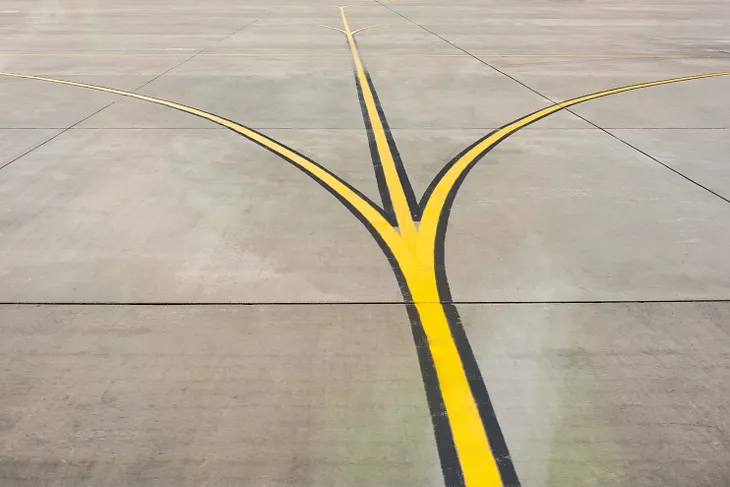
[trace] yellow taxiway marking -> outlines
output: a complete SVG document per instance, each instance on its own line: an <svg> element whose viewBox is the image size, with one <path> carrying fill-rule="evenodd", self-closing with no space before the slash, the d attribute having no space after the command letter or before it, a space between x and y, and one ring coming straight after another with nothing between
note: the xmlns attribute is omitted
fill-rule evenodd
<svg viewBox="0 0 730 487"><path fill-rule="evenodd" d="M383 25L379 24L377 25L372 25L364 27L357 29L356 30L351 32L352 35L354 35L361 32L377 27L381 27Z"/></svg>
<svg viewBox="0 0 730 487"><path fill-rule="evenodd" d="M726 54L707 55L679 54L662 55L642 54L561 54L557 53L535 54L483 53L439 53L397 52L388 53L382 52L371 52L367 57L390 58L408 57L423 58L482 57L503 58L544 58L613 60L672 59L730 59L730 55ZM0 56L19 57L77 57L81 58L152 57L181 57L188 53L193 54L194 50L153 53L148 52L136 53L95 53L83 52L75 53L61 52L57 53L47 52L0 52ZM308 52L297 53L291 52L270 53L262 52L253 53L239 52L200 53L196 57L204 58L209 57L276 58L349 58L351 54L345 54L329 52L316 53ZM317 25L317 27L327 28L345 34L343 30L328 25ZM375 27L380 26L369 26L352 32L354 34Z"/></svg>
<svg viewBox="0 0 730 487"><path fill-rule="evenodd" d="M398 173L394 156L387 138L383 120L378 112L377 105L361 59L358 50L354 37L356 31L351 31L345 12L345 7L339 7L346 37L349 45L362 95L382 166L388 192L392 202L399 232L409 244L413 243L417 232L403 184Z"/></svg>
<svg viewBox="0 0 730 487"><path fill-rule="evenodd" d="M730 75L726 72L678 78L618 88L576 98L551 106L522 118L496 131L457 160L438 182L426 202L417 234L416 244L412 253L394 252L406 280L421 319L422 325L427 336L465 481L466 487L499 487L503 485L478 409L470 389L461 359L453 340L443 306L431 304L440 301L435 268L435 248L446 202L463 173L487 151L508 136L535 121L576 104L603 97L638 89L691 80Z"/></svg>
<svg viewBox="0 0 730 487"><path fill-rule="evenodd" d="M588 101L612 95L645 88L686 81L730 75L730 71L675 78L647 83L642 83L603 91L578 97L559 103L550 106L523 117L495 131L455 161L451 168L440 179L425 203L422 220L419 230L434 236L447 198L462 174L467 169L493 147L507 137L524 127L540 119L571 106Z"/></svg>
<svg viewBox="0 0 730 487"><path fill-rule="evenodd" d="M299 167L333 193L379 236L392 254L403 276L427 339L464 481L465 487L505 487L466 374L460 353L451 331L443 300L439 293L438 273L435 268L436 243L446 228L438 223L447 216L447 202L467 170L499 142L531 123L574 105L599 98L634 90L685 81L730 75L730 71L677 78L617 88L579 97L550 106L521 118L486 136L453 162L434 182L433 189L425 201L420 225L416 227L405 201L403 185L396 172L393 160L384 160L391 166L386 181L390 193L397 202L398 228L388 222L381 211L353 188L316 163L257 131L205 111L169 101L135 93L92 85L37 76L6 73L0 75L55 83L107 92L169 107L206 119L228 128L275 153ZM371 101L368 110L374 127L381 132L378 148L382 159L391 154L370 92ZM352 34L343 12L345 31L363 88L369 87Z"/></svg>
<svg viewBox="0 0 730 487"><path fill-rule="evenodd" d="M115 94L161 105L178 110L200 117L227 128L266 148L291 162L303 170L311 177L348 202L355 211L384 235L397 234L377 208L348 185L318 164L269 137L259 132L232 121L202 110L174 102L132 92L88 84L37 76L0 72L1 76L50 82Z"/></svg>

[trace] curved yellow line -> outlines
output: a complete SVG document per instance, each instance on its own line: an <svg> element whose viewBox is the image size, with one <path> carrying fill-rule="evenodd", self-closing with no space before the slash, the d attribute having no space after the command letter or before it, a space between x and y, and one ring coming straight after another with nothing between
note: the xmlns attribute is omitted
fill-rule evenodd
<svg viewBox="0 0 730 487"><path fill-rule="evenodd" d="M428 341L443 397L465 481L466 487L502 487L503 483L474 398L471 392L459 352L454 343L438 290L437 273L435 267L435 248L439 222L443 215L445 206L459 179L472 164L503 139L536 120L576 104L598 98L637 89L682 81L728 75L730 72L708 74L640 84L579 97L546 108L517 120L494 132L460 157L438 182L426 203L419 227L415 249L403 258L395 252L417 309Z"/></svg>
<svg viewBox="0 0 730 487"><path fill-rule="evenodd" d="M326 25L320 24L318 24L315 26L333 30L346 35L347 34L344 30L334 27Z"/></svg>
<svg viewBox="0 0 730 487"><path fill-rule="evenodd" d="M299 167L350 204L361 218L369 223L380 236L391 251L402 272L421 320L421 324L427 337L463 474L465 483L469 487L485 486L496 487L503 485L495 459L492 454L489 443L456 346L454 342L438 291L434 257L438 225L446 204L459 179L472 164L498 143L515 132L537 120L576 104L602 97L643 88L690 80L729 75L730 71L686 77L640 84L609 90L572 99L535 112L505 126L486 137L458 159L438 181L425 206L422 220L418 228L411 228L409 233L403 234L396 230L371 203L356 193L353 189L313 162L266 136L246 127L201 110L176 103L130 92L85 84L41 77L6 73L0 75L51 82L108 92L170 107L198 116L228 128L276 153ZM398 180L391 178L390 190L398 192ZM348 41L352 41L352 35L343 13ZM357 64L358 58L356 48L353 53Z"/></svg>
<svg viewBox="0 0 730 487"><path fill-rule="evenodd" d="M286 147L273 139L254 130L237 123L202 110L174 102L132 92L83 83L62 80L37 76L0 72L1 76L42 81L89 89L119 95L176 109L202 118L227 128L268 149L291 162L303 170L311 177L347 201L358 215L365 220L388 242L400 237L397 232L383 216L378 209L361 196L348 185L338 179L317 164Z"/></svg>
<svg viewBox="0 0 730 487"><path fill-rule="evenodd" d="M353 31L351 33L353 36L358 33L374 28L382 26L379 24L377 25L372 25L360 28Z"/></svg>
<svg viewBox="0 0 730 487"><path fill-rule="evenodd" d="M639 84L607 90L571 99L545 108L525 116L497 130L461 156L441 178L426 202L419 230L419 250L423 259L433 255L438 224L447 200L450 194L463 173L477 160L502 140L524 127L540 119L574 105L599 98L645 88L686 81L730 75L730 72L718 72L670 79Z"/></svg>

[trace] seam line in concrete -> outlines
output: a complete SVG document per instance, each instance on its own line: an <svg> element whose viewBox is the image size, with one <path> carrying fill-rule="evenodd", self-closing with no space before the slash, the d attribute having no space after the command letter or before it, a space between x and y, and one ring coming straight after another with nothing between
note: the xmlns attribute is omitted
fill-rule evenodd
<svg viewBox="0 0 730 487"><path fill-rule="evenodd" d="M730 130L730 127L606 127L602 129L594 126L586 127L541 127L527 126L522 130L559 131L602 130L692 130L701 131ZM196 127L192 126L186 127L167 127L163 126L155 127L114 127L74 127L68 129L73 131L90 130L195 130L228 130L223 127L206 127L202 126ZM391 126L391 130L412 131L445 131L484 130L491 131L499 127L396 127ZM336 127L287 127L265 126L249 126L256 130L290 130L311 131L315 130L342 131L362 131L358 128ZM0 127L0 131L11 130L64 130L64 127Z"/></svg>
<svg viewBox="0 0 730 487"><path fill-rule="evenodd" d="M172 307L219 306L240 306L244 307L259 306L363 306L370 305L381 306L386 305L401 306L415 303L402 301L372 301L286 302L153 302L126 302L122 301L116 302L110 301L106 302L62 301L55 302L51 301L36 302L26 301L7 301L0 302L0 306L129 306ZM432 304L474 305L560 305L583 304L655 304L730 303L730 298L712 299L623 300L566 300L544 301L447 301Z"/></svg>
<svg viewBox="0 0 730 487"><path fill-rule="evenodd" d="M581 119L595 128L600 130L611 137L637 152L643 155L681 177L722 200L723 201L730 204L730 199L720 194L677 170L653 156L631 144L569 108L565 108L566 111ZM449 40L408 18L404 15L377 0L374 0L380 5L393 12L408 21L457 49L465 53L486 66L519 84L532 92L554 104L559 103L554 100L502 70L499 69Z"/></svg>
<svg viewBox="0 0 730 487"><path fill-rule="evenodd" d="M62 130L56 134L42 142L38 144L4 164L0 166L0 171L6 168L27 155L52 141L65 133L69 130L100 112L110 106L114 104L116 100L103 106L89 115L76 122L70 126Z"/></svg>
<svg viewBox="0 0 730 487"><path fill-rule="evenodd" d="M94 116L113 105L119 100L115 100L99 109L68 127L64 128L58 133L28 150L4 164L0 166L0 171L39 148L57 138L78 125ZM146 86L185 63L214 46L240 32L267 16L269 13L268 11L265 15L247 24L243 27L235 32L196 52L191 56L172 67L164 71L143 84L132 91L134 94ZM53 130L53 128L44 128L48 130Z"/></svg>

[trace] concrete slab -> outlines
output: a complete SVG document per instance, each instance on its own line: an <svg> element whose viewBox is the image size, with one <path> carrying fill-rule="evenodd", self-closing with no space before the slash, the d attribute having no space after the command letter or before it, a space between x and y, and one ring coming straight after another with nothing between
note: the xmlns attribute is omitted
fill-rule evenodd
<svg viewBox="0 0 730 487"><path fill-rule="evenodd" d="M463 301L481 301L726 299L730 297L730 262L725 257L730 240L730 208L727 203L598 130L535 130L523 132L500 145L475 167L455 200L446 241L446 262L454 298Z"/></svg>
<svg viewBox="0 0 730 487"><path fill-rule="evenodd" d="M200 50L214 43L225 39L228 34L204 34L196 35L174 34L163 34L148 36L133 34L121 34L114 36L105 36L102 30L89 39L79 38L71 35L67 36L40 37L24 34L10 37L9 41L18 49L26 51L46 52L56 50L82 50L87 49L91 46L96 50L108 51L155 49L187 49Z"/></svg>
<svg viewBox="0 0 730 487"><path fill-rule="evenodd" d="M0 162L39 146L0 171L0 484L15 486L418 486L445 485L441 460L460 487L481 485L490 452L450 458L449 430L435 434L427 404L409 320L389 264L364 227L324 189L276 156L224 129L189 115L117 96L51 84L0 78ZM722 486L728 484L727 355L730 315L729 204L654 161L652 157L727 198L728 77L625 93L589 103L543 120L500 144L473 168L455 200L446 242L446 271L470 341L523 487L646 486ZM358 0L346 8L352 29L378 25L357 35L358 50L369 70L417 196L450 158L490 130L549 103L603 89L679 76L730 70L730 3L718 0L663 2L656 0L486 2L479 0ZM323 3L210 0L55 2L0 1L0 70L78 80L180 101L250 125L315 158L377 201L378 193L353 77L353 62L344 35L315 25L341 26L340 11ZM467 348L456 335L456 354L439 384L425 371L432 392L458 399L459 412L434 413L436 428L470 425L459 432L484 440L481 417L467 413L469 405L486 408ZM430 326L449 326L432 345L441 354L459 327L423 310ZM472 460L478 474L459 485L458 472ZM548 303L609 300L614 304ZM79 126L41 143L86 118Z"/></svg>
<svg viewBox="0 0 730 487"><path fill-rule="evenodd" d="M399 301L400 293L386 258L366 229L336 199L293 166L226 130L71 130L4 170L0 188L3 200L13 202L0 208L3 218L15 229L2 239L0 283L0 301L168 302L228 302ZM352 143L353 158L343 158L334 166L360 188L374 178L365 145ZM341 147L316 138L317 134L286 131L282 137L321 154Z"/></svg>
<svg viewBox="0 0 730 487"><path fill-rule="evenodd" d="M119 97L115 95L33 80L17 80L3 84L0 93L0 102L5 108L0 114L0 128L68 128L116 101ZM89 83L105 86L109 85L121 89L133 91L155 77L151 75L135 76L63 76L64 80Z"/></svg>
<svg viewBox="0 0 730 487"><path fill-rule="evenodd" d="M408 2L384 1L383 3L404 16L472 52L575 53L594 54L598 52L634 52L638 49L657 52L705 53L726 49L722 32L730 12L726 4L717 1L681 2L671 4L649 1L635 2L596 1L589 5L557 3L553 1L539 1L522 4L462 1L457 8L438 2Z"/></svg>
<svg viewBox="0 0 730 487"><path fill-rule="evenodd" d="M691 82L662 86L635 92L631 92L570 108L577 114L604 128L727 128L730 118L730 102L725 95L730 87L730 80L725 78L703 80L700 86ZM621 69L622 60L598 60L588 63L568 63L550 64L533 63L498 68L540 93L556 101L560 101L603 90L645 82L699 74L727 71L730 67L730 58L724 59L677 59L630 61L629 69Z"/></svg>
<svg viewBox="0 0 730 487"><path fill-rule="evenodd" d="M46 141L58 134L61 130L47 129L0 129L0 166L7 164Z"/></svg>
<svg viewBox="0 0 730 487"><path fill-rule="evenodd" d="M636 484L651 486L678 485L717 486L730 482L725 464L728 445L728 418L725 398L730 392L729 362L728 358L730 305L683 303L636 304L461 306L461 316L510 445L523 486L622 486Z"/></svg>
<svg viewBox="0 0 730 487"><path fill-rule="evenodd" d="M307 18L307 22L299 23L266 21L269 17L223 41L209 52L214 53L259 52L336 54L340 49L347 48L344 36L340 33L320 26L325 25L339 29L343 28L342 21L336 9L332 9L330 15L326 17ZM374 26L378 26L368 30L368 36L361 36L358 40L365 54L374 53L454 53L455 49L417 26L403 21L401 17L393 14L369 18L365 12L363 16L356 16L360 9L354 8L349 10L357 22L350 25L353 30Z"/></svg>
<svg viewBox="0 0 730 487"><path fill-rule="evenodd" d="M730 129L706 130L681 129L675 130L655 130L615 130L611 132L640 150L645 151L676 170L725 197L730 199L730 166L726 163L723 154L730 154Z"/></svg>
<svg viewBox="0 0 730 487"><path fill-rule="evenodd" d="M372 78L392 128L416 129L494 128L502 126L514 119L551 104L551 102L504 76L488 68L474 58L461 56L453 57L377 57L369 58L365 55L368 68L372 71ZM561 113L542 122L540 126L563 128L586 128L586 123L570 113Z"/></svg>
<svg viewBox="0 0 730 487"><path fill-rule="evenodd" d="M255 128L349 128L362 130L362 117L352 72L352 61L345 57L309 59L305 58L269 58L214 56L201 56L192 59L175 70L144 87L142 93L171 100L211 112ZM211 125L187 114L133 100L121 100L114 106L87 121L79 127L109 128L150 127L196 128Z"/></svg>
<svg viewBox="0 0 730 487"><path fill-rule="evenodd" d="M231 486L348 485L379 486L393 482L406 486L439 486L441 474L432 434L431 422L405 310L400 306L278 307L6 307L1 307L0 376L2 458L0 476L3 485L28 486L37 484L91 486L171 485L186 486L213 485Z"/></svg>
<svg viewBox="0 0 730 487"><path fill-rule="evenodd" d="M518 21L514 23L492 20L480 25L471 24L467 30L463 25L425 25L430 29L442 35L450 41L471 52L480 53L508 52L592 54L599 53L632 53L640 45L643 52L658 53L709 54L724 47L717 41L725 27L722 20L700 21L691 21L678 25L655 24L649 25L645 22L636 22L631 25L602 25L602 21L590 22L565 23L562 19L548 23ZM688 33L691 29L694 35Z"/></svg>
<svg viewBox="0 0 730 487"><path fill-rule="evenodd" d="M81 81L84 76L113 76L148 75L151 79L173 68L194 55L196 51L182 51L178 53L163 52L149 53L89 52L80 52L54 53L23 52L9 53L0 55L0 70L7 72L69 79L73 76L75 81ZM118 79L110 78L106 82L117 83Z"/></svg>

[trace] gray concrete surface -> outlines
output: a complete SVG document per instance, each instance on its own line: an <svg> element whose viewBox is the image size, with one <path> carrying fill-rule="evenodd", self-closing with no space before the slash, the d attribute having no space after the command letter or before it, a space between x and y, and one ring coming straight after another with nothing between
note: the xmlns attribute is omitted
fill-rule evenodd
<svg viewBox="0 0 730 487"><path fill-rule="evenodd" d="M618 304L462 305L462 316L492 394L524 485L664 485L721 486L730 484L727 462L729 417L726 398L730 387L728 355L730 320L728 303L622 303Z"/></svg>
<svg viewBox="0 0 730 487"><path fill-rule="evenodd" d="M0 486L443 486L436 445L407 314L387 260L364 227L318 184L262 148L200 118L135 100L61 85L0 77ZM729 486L730 306L730 76L658 87L593 101L532 125L495 148L469 175L455 200L446 241L446 262L451 288L524 487ZM486 132L555 101L629 84L730 69L730 3L718 0L530 1L357 0L347 10L353 28L377 25L357 39L418 196L447 161ZM339 12L324 2L264 1L0 0L0 70L108 86L186 103L254 127L321 162L376 201L378 196L347 46L340 34L315 25L340 26Z"/></svg>
<svg viewBox="0 0 730 487"><path fill-rule="evenodd" d="M0 319L3 324L0 440L3 446L0 473L3 486L56 485L227 485L439 485L441 475L411 336L403 306L309 306L177 307L2 307Z"/></svg>

